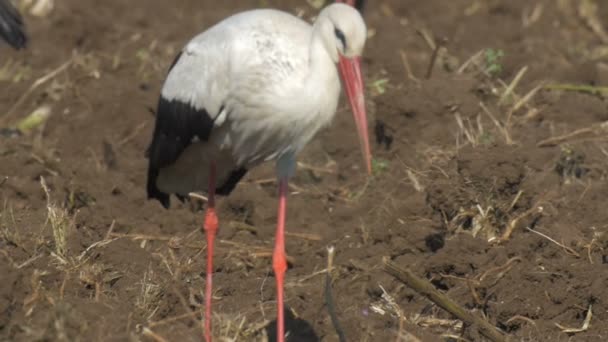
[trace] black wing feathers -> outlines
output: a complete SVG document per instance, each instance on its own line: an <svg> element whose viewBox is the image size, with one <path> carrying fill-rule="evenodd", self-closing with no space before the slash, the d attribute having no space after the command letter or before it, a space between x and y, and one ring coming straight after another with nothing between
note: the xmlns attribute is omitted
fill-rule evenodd
<svg viewBox="0 0 608 342"><path fill-rule="evenodd" d="M214 123L214 121L204 109L199 110L187 103L182 102L178 100L167 100L161 96L159 100L154 137L150 153L150 161L160 168L170 165L177 160L179 156L192 142L195 137L202 141L207 141L211 133Z"/></svg>
<svg viewBox="0 0 608 342"><path fill-rule="evenodd" d="M205 109L199 110L189 104L176 100L168 100L161 96L159 100L155 126L152 143L149 149L149 163L147 189L148 193L148 198L157 198L166 209L170 204L169 195L160 191L156 185L156 180L162 167L168 166L175 162L183 151L191 144L195 137L202 141L207 141L210 135L214 123Z"/></svg>
<svg viewBox="0 0 608 342"><path fill-rule="evenodd" d="M362 14L363 13L365 4L365 0L356 0L355 3L355 8L359 10Z"/></svg>
<svg viewBox="0 0 608 342"><path fill-rule="evenodd" d="M27 42L27 38L24 31L24 25L20 14L19 13L8 0L0 0L0 36L12 46L16 49L24 48Z"/></svg>

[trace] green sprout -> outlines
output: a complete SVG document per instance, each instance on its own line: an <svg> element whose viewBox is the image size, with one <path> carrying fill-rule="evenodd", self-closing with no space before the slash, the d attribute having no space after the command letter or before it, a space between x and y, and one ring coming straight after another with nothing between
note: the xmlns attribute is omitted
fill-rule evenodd
<svg viewBox="0 0 608 342"><path fill-rule="evenodd" d="M378 174L385 171L389 168L389 161L382 159L378 159L374 158L372 161L372 170L373 174Z"/></svg>
<svg viewBox="0 0 608 342"><path fill-rule="evenodd" d="M487 69L486 69L489 74L494 75L501 73L503 68L501 62L504 55L504 51L500 49L496 50L492 48L488 48L485 52L485 57L486 61Z"/></svg>
<svg viewBox="0 0 608 342"><path fill-rule="evenodd" d="M378 79L371 83L370 86L371 90L374 95L380 95L385 93L386 89L389 84L389 79L387 78L381 78L383 79Z"/></svg>
<svg viewBox="0 0 608 342"><path fill-rule="evenodd" d="M488 146L492 145L495 141L495 140L492 134L488 132L483 132L479 137L479 141L482 145L487 146Z"/></svg>

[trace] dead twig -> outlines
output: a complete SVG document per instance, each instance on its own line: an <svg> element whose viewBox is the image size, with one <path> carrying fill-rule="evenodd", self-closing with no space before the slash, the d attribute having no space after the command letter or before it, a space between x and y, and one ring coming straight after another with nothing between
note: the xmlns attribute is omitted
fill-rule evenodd
<svg viewBox="0 0 608 342"><path fill-rule="evenodd" d="M312 273L302 278L298 279L298 281L296 281L300 284L319 275L327 273L327 268L320 270Z"/></svg>
<svg viewBox="0 0 608 342"><path fill-rule="evenodd" d="M147 327L143 327L142 330L142 334L147 337L150 338L156 342L169 342L166 339L154 332L150 329Z"/></svg>
<svg viewBox="0 0 608 342"><path fill-rule="evenodd" d="M109 235L110 237L119 238L126 238L130 239L134 241L162 241L171 243L175 241L179 237L165 236L154 235L140 234L130 234L110 232ZM199 243L195 243L186 243L182 245L189 248L199 249L204 247L204 244Z"/></svg>
<svg viewBox="0 0 608 342"><path fill-rule="evenodd" d="M599 134L608 130L608 121L600 124L575 130L575 131L559 136L551 137L543 140L537 143L537 147L545 147L558 145L569 140L579 138L583 135L591 133L592 134Z"/></svg>
<svg viewBox="0 0 608 342"><path fill-rule="evenodd" d="M433 53L431 56L431 60L429 61L429 65L426 70L426 75L424 76L427 80L430 79L433 74L433 70L435 67L436 62L437 64L437 57L439 54L439 49L441 49L444 40L441 40L436 44L434 50L433 48Z"/></svg>
<svg viewBox="0 0 608 342"><path fill-rule="evenodd" d="M194 192L190 192L188 195L191 199L194 199L199 200L206 203L208 200L209 199L205 196Z"/></svg>
<svg viewBox="0 0 608 342"><path fill-rule="evenodd" d="M132 140L146 127L147 123L148 122L144 122L135 127L135 128L131 133L118 142L118 146L121 147L126 144Z"/></svg>
<svg viewBox="0 0 608 342"><path fill-rule="evenodd" d="M259 251L250 253L251 256L257 258L272 258L273 256L273 251L271 250L267 250L265 251ZM294 257L287 255L286 258L289 264L295 264L296 260Z"/></svg>
<svg viewBox="0 0 608 342"><path fill-rule="evenodd" d="M331 289L332 278L331 273L333 265L333 261L335 253L335 248L331 246L327 248L327 268L325 286L325 296L327 308L333 325L336 332L338 336L340 342L345 342L346 338L337 316L335 305L332 294L332 287Z"/></svg>
<svg viewBox="0 0 608 342"><path fill-rule="evenodd" d="M542 83L538 85L531 90L514 104L507 114L507 127L510 128L513 114L521 108L530 102L533 97L537 94L539 90L543 89L544 85L543 81Z"/></svg>
<svg viewBox="0 0 608 342"><path fill-rule="evenodd" d="M95 285L95 292L94 299L96 303L99 303L100 299L101 291L101 284L100 282L96 282Z"/></svg>
<svg viewBox="0 0 608 342"><path fill-rule="evenodd" d="M485 114L490 118L497 128L503 135L505 140L506 145L513 145L514 143L510 135L509 131L509 127L500 123L492 113L483 103L484 102L479 102L479 105L482 109Z"/></svg>
<svg viewBox="0 0 608 342"><path fill-rule="evenodd" d="M537 3L532 10L528 10L527 7L522 14L522 25L526 28L531 26L539 20L542 15L544 9L544 5L540 3Z"/></svg>
<svg viewBox="0 0 608 342"><path fill-rule="evenodd" d="M406 76L411 80L418 84L420 83L419 79L413 74L409 61L407 54L404 50L400 50L400 57L406 73Z"/></svg>
<svg viewBox="0 0 608 342"><path fill-rule="evenodd" d="M458 69L456 73L461 74L472 64L476 64L476 62L483 54L485 50L481 49L483 50L481 50L477 52L464 62Z"/></svg>
<svg viewBox="0 0 608 342"><path fill-rule="evenodd" d="M95 248L105 246L119 239L120 238L114 238L112 239L106 239L98 241L92 244L83 251L78 257L78 261L82 261L84 258L88 253L90 251Z"/></svg>
<svg viewBox="0 0 608 342"><path fill-rule="evenodd" d="M551 84L542 86L544 89L553 90L572 91L577 92L588 93L593 95L602 94L608 94L608 87L596 86L580 84Z"/></svg>
<svg viewBox="0 0 608 342"><path fill-rule="evenodd" d="M320 235L312 233L289 232L288 232L285 232L285 235L290 237L304 239L304 240L319 241L323 240L323 239Z"/></svg>
<svg viewBox="0 0 608 342"><path fill-rule="evenodd" d="M439 54L440 49L447 43L447 39L446 38L442 38L435 43L435 45L427 70L425 77L426 79L430 79L432 75L433 70L436 63L437 58Z"/></svg>
<svg viewBox="0 0 608 342"><path fill-rule="evenodd" d="M527 210L510 221L507 226L503 234L497 242L504 242L510 239L510 237L515 230L521 225L522 220L530 216L535 213L541 214L543 211L543 207L539 205L540 201L531 208Z"/></svg>
<svg viewBox="0 0 608 342"><path fill-rule="evenodd" d="M527 230L536 234L552 242L557 245L563 249L568 253L578 258L580 257L580 254L573 249L563 244L558 242L552 238L547 235L535 230L528 227L526 227Z"/></svg>
<svg viewBox="0 0 608 342"><path fill-rule="evenodd" d="M523 194L523 190L519 190L515 197L508 208L507 211L508 212L512 211L515 206Z"/></svg>
<svg viewBox="0 0 608 342"><path fill-rule="evenodd" d="M16 268L19 269L23 268L31 264L35 261L44 256L43 254L37 254L28 259L22 263L18 265L15 265Z"/></svg>
<svg viewBox="0 0 608 342"><path fill-rule="evenodd" d="M403 269L396 264L390 261L388 257L383 257L383 267L386 272L392 275L445 310L465 322L476 327L482 335L493 341L506 341L505 336L494 326L463 308L448 297L435 289L431 283L417 276L408 269Z"/></svg>
<svg viewBox="0 0 608 342"><path fill-rule="evenodd" d="M569 328L561 325L557 323L554 323L558 328L562 330L563 333L577 333L586 331L589 328L591 319L592 319L592 305L590 304L588 308L587 313L585 319L581 328Z"/></svg>
<svg viewBox="0 0 608 342"><path fill-rule="evenodd" d="M335 168L321 167L319 167L311 165L301 162L297 162L298 169L299 168L304 169L319 173L336 174L337 172Z"/></svg>
<svg viewBox="0 0 608 342"><path fill-rule="evenodd" d="M608 34L604 28L602 24L602 20L598 16L599 10L598 5L595 1L589 0L584 0L579 2L578 14L582 18L585 23L596 35L604 44L608 44Z"/></svg>
<svg viewBox="0 0 608 342"><path fill-rule="evenodd" d="M424 190L424 186L422 186L417 176L409 169L407 169L406 172L407 176L411 182L413 184L412 185L417 192L423 192Z"/></svg>
<svg viewBox="0 0 608 342"><path fill-rule="evenodd" d="M110 237L114 229L116 221L114 220L112 220L112 222L105 236L104 240L109 240L112 238Z"/></svg>
<svg viewBox="0 0 608 342"><path fill-rule="evenodd" d="M466 283L476 304L480 306L482 306L484 303L477 292L477 285L473 283L475 282L468 279L467 279Z"/></svg>
<svg viewBox="0 0 608 342"><path fill-rule="evenodd" d="M432 37L432 34L427 30L423 28L418 28L420 29L416 29L416 33L421 36L427 45L431 50L435 50L436 49L436 45L435 41Z"/></svg>
<svg viewBox="0 0 608 342"><path fill-rule="evenodd" d="M596 244L596 237L593 237L589 244L586 244L582 246L586 249L587 249L587 254L590 264L594 264L592 257L592 250L593 248Z"/></svg>
<svg viewBox="0 0 608 342"><path fill-rule="evenodd" d="M516 320L522 320L527 322L535 326L536 326L536 323L531 319L527 317L520 315L516 315L512 317L505 322L506 324L510 324L512 322Z"/></svg>
<svg viewBox="0 0 608 342"><path fill-rule="evenodd" d="M499 266L487 270L480 276L479 277L479 282L482 282L490 273L497 272L500 274L498 276L499 278L512 268L512 264L516 261L522 262L522 258L518 256L516 256L511 258L503 265Z"/></svg>

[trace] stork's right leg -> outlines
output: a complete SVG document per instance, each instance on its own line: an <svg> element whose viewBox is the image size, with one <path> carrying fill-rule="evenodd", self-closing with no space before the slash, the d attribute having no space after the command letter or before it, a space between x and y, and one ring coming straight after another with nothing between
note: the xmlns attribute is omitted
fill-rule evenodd
<svg viewBox="0 0 608 342"><path fill-rule="evenodd" d="M284 278L287 267L284 238L286 210L288 187L288 179L283 177L279 179L279 200L277 225L275 245L273 256L273 269L275 274L277 289L277 342L285 342L284 317Z"/></svg>
<svg viewBox="0 0 608 342"><path fill-rule="evenodd" d="M213 258L213 252L214 242L218 228L218 218L215 209L215 190L216 166L214 162L210 166L209 175L208 198L207 206L205 215L204 228L206 234L207 244L207 266L206 277L205 300L205 325L204 330L206 342L210 342L212 340L211 333L211 327L212 317L211 312L212 290Z"/></svg>

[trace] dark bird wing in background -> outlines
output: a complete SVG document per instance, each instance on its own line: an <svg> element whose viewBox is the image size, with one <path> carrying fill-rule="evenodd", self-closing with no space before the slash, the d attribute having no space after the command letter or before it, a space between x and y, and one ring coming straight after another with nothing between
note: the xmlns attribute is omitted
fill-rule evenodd
<svg viewBox="0 0 608 342"><path fill-rule="evenodd" d="M12 46L16 49L26 48L27 38L24 31L24 25L20 14L10 2L9 0L0 0L0 36Z"/></svg>
<svg viewBox="0 0 608 342"><path fill-rule="evenodd" d="M359 12L363 13L364 10L365 0L355 0L355 5L354 5L357 10L359 10Z"/></svg>

